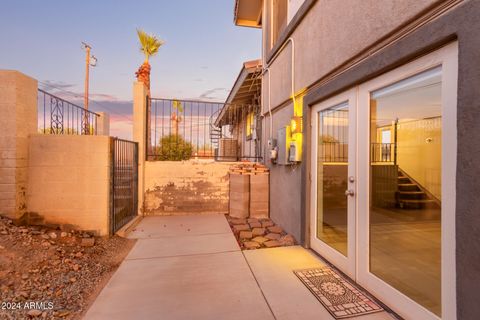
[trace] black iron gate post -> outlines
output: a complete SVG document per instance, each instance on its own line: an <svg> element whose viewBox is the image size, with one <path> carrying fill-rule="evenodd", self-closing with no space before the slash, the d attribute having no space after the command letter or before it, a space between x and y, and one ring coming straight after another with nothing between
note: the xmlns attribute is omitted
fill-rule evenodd
<svg viewBox="0 0 480 320"><path fill-rule="evenodd" d="M111 172L111 195L110 218L111 234L113 234L135 217L138 211L138 143L113 137L112 141Z"/></svg>

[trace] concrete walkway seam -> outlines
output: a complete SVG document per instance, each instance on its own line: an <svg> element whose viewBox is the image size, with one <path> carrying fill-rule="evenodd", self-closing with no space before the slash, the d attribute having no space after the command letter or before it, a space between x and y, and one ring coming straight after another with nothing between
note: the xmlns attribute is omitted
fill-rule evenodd
<svg viewBox="0 0 480 320"><path fill-rule="evenodd" d="M258 287L269 309L274 319L277 320L277 319L274 312L265 295L252 269L248 261L245 256L243 251L241 251L243 257Z"/></svg>

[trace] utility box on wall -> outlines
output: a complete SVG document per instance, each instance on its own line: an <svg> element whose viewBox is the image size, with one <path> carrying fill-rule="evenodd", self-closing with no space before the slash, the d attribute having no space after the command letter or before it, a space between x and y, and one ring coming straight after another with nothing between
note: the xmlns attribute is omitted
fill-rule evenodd
<svg viewBox="0 0 480 320"><path fill-rule="evenodd" d="M282 165L286 165L290 164L289 161L289 153L291 137L291 131L290 126L285 126L287 127L280 128L278 131L278 140L277 138L278 146L278 153L277 164Z"/></svg>

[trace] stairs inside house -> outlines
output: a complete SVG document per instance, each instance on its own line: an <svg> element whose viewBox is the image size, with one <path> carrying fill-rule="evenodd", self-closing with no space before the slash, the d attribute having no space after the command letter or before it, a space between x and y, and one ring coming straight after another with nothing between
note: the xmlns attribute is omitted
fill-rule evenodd
<svg viewBox="0 0 480 320"><path fill-rule="evenodd" d="M410 178L403 172L399 168L398 173L398 189L396 193L396 206L403 209L422 209L428 206L435 206L439 205L439 201L435 199L426 193L421 187L421 186Z"/></svg>

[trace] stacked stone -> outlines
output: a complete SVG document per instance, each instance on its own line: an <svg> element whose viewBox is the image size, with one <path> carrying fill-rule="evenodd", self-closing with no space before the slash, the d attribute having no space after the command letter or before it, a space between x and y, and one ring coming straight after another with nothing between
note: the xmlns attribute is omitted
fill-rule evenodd
<svg viewBox="0 0 480 320"><path fill-rule="evenodd" d="M295 245L295 240L293 236L285 232L280 226L276 225L271 219L241 218L234 218L227 216L230 226L232 229L242 250L247 250L263 248L270 248Z"/></svg>

